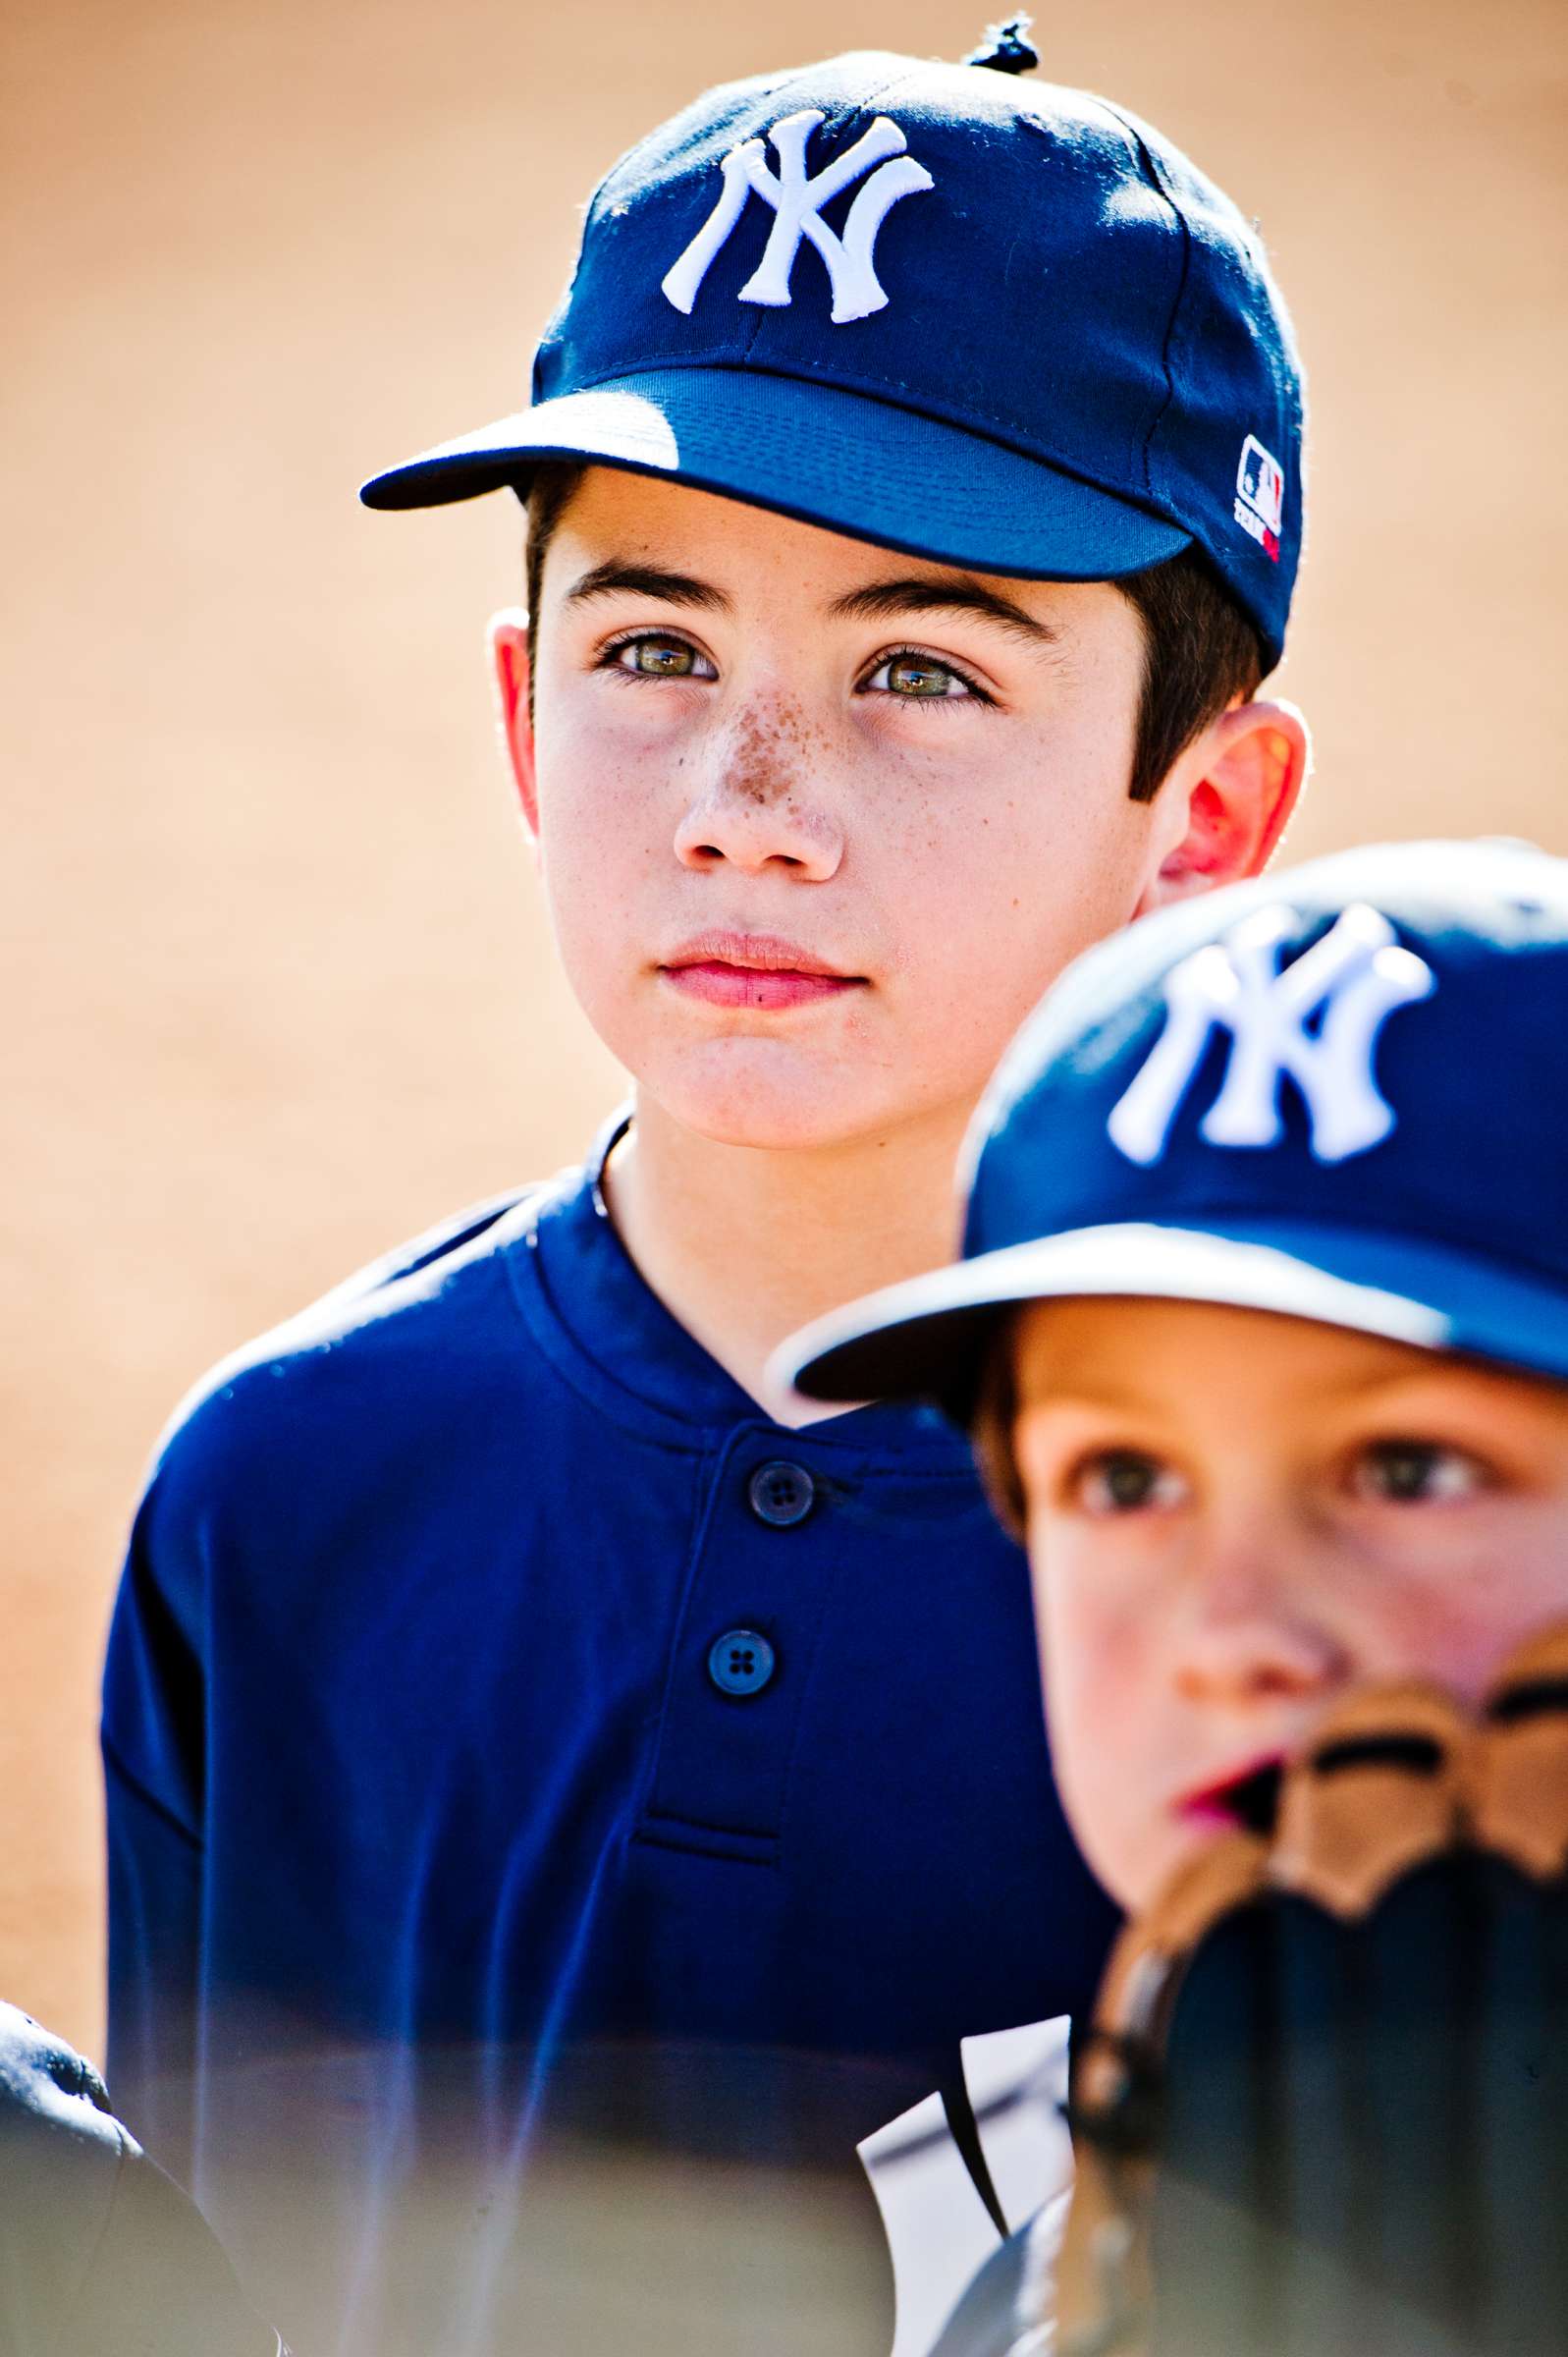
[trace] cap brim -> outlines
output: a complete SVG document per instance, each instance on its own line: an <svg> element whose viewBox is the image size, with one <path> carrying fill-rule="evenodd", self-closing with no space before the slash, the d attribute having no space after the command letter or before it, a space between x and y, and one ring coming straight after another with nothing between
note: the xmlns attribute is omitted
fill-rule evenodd
<svg viewBox="0 0 1568 2357"><path fill-rule="evenodd" d="M1190 532L1155 513L984 436L872 397L755 369L691 367L644 373L549 401L428 451L366 481L359 497L374 509L408 509L461 500L509 485L523 491L535 466L547 460L594 462L669 477L908 553L982 571L1069 579L1116 578L1166 559L1190 544Z"/></svg>
<svg viewBox="0 0 1568 2357"><path fill-rule="evenodd" d="M1555 1285L1444 1243L1275 1222L1225 1223L1224 1230L1123 1224L1074 1231L980 1255L884 1291L815 1323L777 1352L769 1373L775 1389L818 1401L847 1402L892 1398L932 1398L962 1423L971 1415L986 1348L1008 1313L1028 1301L1076 1297L1166 1298L1251 1308L1357 1331L1425 1348L1454 1350L1553 1379L1568 1380L1568 1299Z"/></svg>

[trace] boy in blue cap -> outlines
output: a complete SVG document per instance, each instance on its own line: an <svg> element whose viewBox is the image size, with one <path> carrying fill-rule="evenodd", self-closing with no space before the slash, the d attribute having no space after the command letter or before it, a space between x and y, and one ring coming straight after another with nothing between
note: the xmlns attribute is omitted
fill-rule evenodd
<svg viewBox="0 0 1568 2357"><path fill-rule="evenodd" d="M637 1091L579 1173L484 1207L387 1260L214 1374L168 1436L138 1514L111 1639L104 1711L111 1862L111 2053L118 2088L259 2278L280 2280L297 2221L261 2217L245 2156L280 2133L319 2170L307 2206L346 2222L307 2314L271 2302L301 2342L402 2331L389 2203L440 2134L433 2056L448 2057L459 2143L510 2166L543 2114L779 2160L832 2158L950 2067L959 2036L1081 2003L1111 1919L1060 1822L1038 1722L1021 1560L992 1525L961 1442L923 1412L875 1408L795 1430L758 1404L769 1350L807 1315L946 1257L951 1155L1000 1044L1066 958L1138 912L1259 868L1283 828L1306 765L1298 716L1255 691L1279 655L1301 533L1300 389L1289 330L1255 238L1227 199L1156 133L1100 100L1017 79L1033 57L1014 28L965 66L861 54L714 91L617 164L590 203L576 274L538 353L532 408L375 478L369 503L409 507L510 486L528 501L529 611L494 630L507 738L568 978ZM1006 1929L977 1949L966 1928L979 1890ZM452 2213L508 2223L491 2186Z"/></svg>
<svg viewBox="0 0 1568 2357"><path fill-rule="evenodd" d="M1263 1944L1243 1973L1231 1925L1226 2005L1206 2007L1179 1982L1168 2033L1215 2116L1233 2072L1255 2123L1215 2235L1195 2210L1164 2257L1208 2274L1195 2339L1167 2315L1154 2347L1467 2350L1560 2347L1568 2319L1560 2231L1568 1830L1568 1129L1561 1066L1568 1008L1568 864L1515 844L1431 844L1349 851L1164 914L1088 955L1048 998L1005 1058L970 1137L963 1260L830 1319L784 1354L808 1398L935 1397L975 1436L1000 1512L1029 1539L1052 1745L1071 1824L1108 1889L1135 1917L1101 2009L1118 2044L1206 1926L1244 1904ZM986 2271L942 2341L943 2357L989 2357L1039 2346L1043 2221ZM1233 2056L1252 1990L1269 2025L1250 2060ZM1252 2206L1273 2207L1275 2241L1247 2254ZM1168 2098L1164 2129L1181 2160L1182 2107ZM1091 2345L1142 2348L1141 2327Z"/></svg>

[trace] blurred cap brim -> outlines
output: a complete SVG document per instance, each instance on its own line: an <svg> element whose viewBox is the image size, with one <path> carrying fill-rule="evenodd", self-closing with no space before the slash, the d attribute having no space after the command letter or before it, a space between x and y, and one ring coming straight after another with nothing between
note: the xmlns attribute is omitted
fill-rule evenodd
<svg viewBox="0 0 1568 2357"><path fill-rule="evenodd" d="M905 1398L933 1398L962 1424L973 1411L987 1350L1010 1313L1029 1301L1084 1297L1162 1298L1251 1308L1370 1334L1424 1348L1457 1351L1556 1380L1568 1380L1568 1299L1543 1292L1541 1278L1441 1242L1279 1222L1225 1223L1224 1230L1127 1223L1074 1231L999 1249L895 1287L814 1323L778 1351L769 1370L773 1387L815 1401L847 1402Z"/></svg>
<svg viewBox="0 0 1568 2357"><path fill-rule="evenodd" d="M558 398L438 446L366 481L359 497L373 509L409 509L457 502L509 485L522 493L542 461L598 463L671 478L911 554L975 570L1064 579L1111 579L1163 561L1190 544L1190 533L1162 517L992 440L869 396L754 369L690 367L650 372Z"/></svg>

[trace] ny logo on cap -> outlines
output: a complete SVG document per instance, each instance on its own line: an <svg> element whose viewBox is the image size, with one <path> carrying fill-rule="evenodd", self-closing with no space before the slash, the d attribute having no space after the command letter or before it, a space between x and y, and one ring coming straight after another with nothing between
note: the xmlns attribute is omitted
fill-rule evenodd
<svg viewBox="0 0 1568 2357"><path fill-rule="evenodd" d="M902 196L934 188L931 173L905 153L905 135L892 120L879 115L857 142L808 181L804 154L807 137L825 119L820 111L807 110L779 121L768 135L781 164L777 176L766 162L764 141L756 137L736 146L722 161L723 188L711 214L660 284L673 306L689 315L708 269L735 227L752 192L764 198L776 215L759 266L738 293L740 301L779 307L791 303L790 276L802 237L809 239L827 265L833 293L832 321L841 325L884 308L889 299L876 277L873 254L876 238L892 206ZM822 222L821 209L867 172L838 236Z"/></svg>
<svg viewBox="0 0 1568 2357"><path fill-rule="evenodd" d="M1379 1033L1391 1011L1430 996L1436 980L1426 961L1398 945L1391 925L1364 903L1346 908L1329 931L1281 972L1279 950L1300 919L1283 905L1259 911L1177 965L1165 978L1166 1023L1151 1054L1109 1117L1108 1133L1123 1154L1138 1164L1151 1165L1162 1155L1171 1125L1217 1026L1229 1031L1231 1046L1222 1088L1199 1125L1201 1135L1214 1146L1271 1147L1284 1134L1277 1098L1284 1075L1294 1080L1310 1112L1312 1153L1321 1162L1336 1162L1379 1144L1395 1127L1395 1115L1376 1086L1372 1067Z"/></svg>

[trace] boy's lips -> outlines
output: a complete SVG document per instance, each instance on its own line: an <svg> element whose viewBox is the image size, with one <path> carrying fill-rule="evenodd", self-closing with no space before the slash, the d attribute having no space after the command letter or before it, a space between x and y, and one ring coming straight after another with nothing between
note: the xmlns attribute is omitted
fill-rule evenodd
<svg viewBox="0 0 1568 2357"><path fill-rule="evenodd" d="M661 977L686 995L719 1006L755 1009L781 1009L820 1002L866 986L866 976L843 972L798 943L773 935L710 931L684 943L657 965Z"/></svg>
<svg viewBox="0 0 1568 2357"><path fill-rule="evenodd" d="M1176 1814L1189 1826L1210 1830L1246 1831L1270 1836L1273 1832L1285 1763L1284 1755L1278 1751L1251 1758L1219 1778L1187 1793L1176 1802Z"/></svg>

